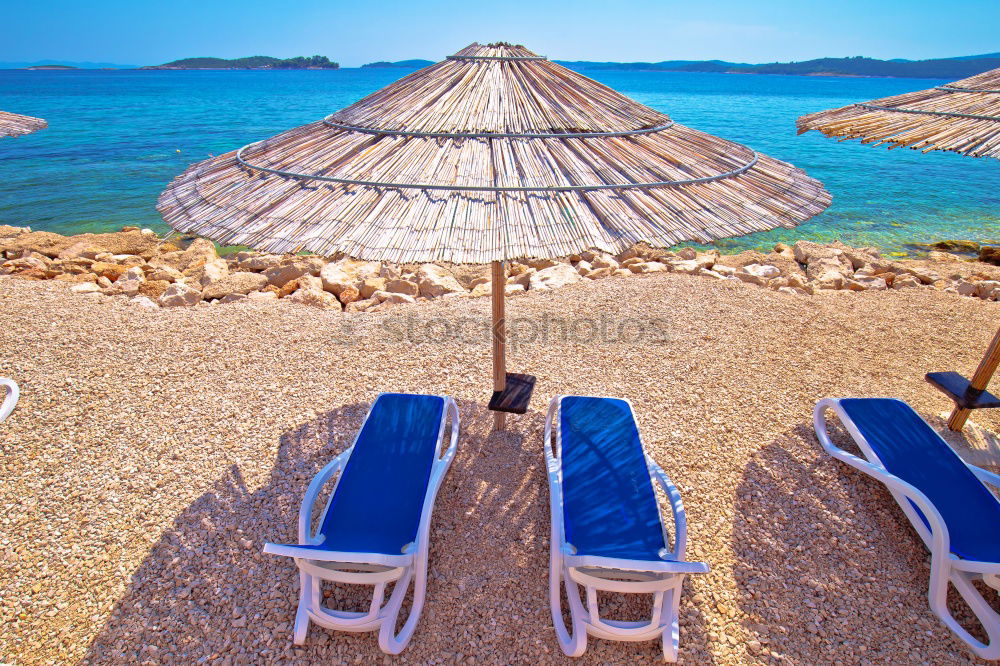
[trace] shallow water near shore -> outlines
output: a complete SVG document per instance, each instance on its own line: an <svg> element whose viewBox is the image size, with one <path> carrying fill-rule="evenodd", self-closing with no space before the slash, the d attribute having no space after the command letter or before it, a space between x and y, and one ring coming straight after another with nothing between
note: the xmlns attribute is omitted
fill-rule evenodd
<svg viewBox="0 0 1000 666"><path fill-rule="evenodd" d="M0 143L0 224L25 225L66 234L114 230L129 224L167 231L155 208L156 198L169 181L192 163L326 116L408 73L402 70L346 69L334 71L36 71L0 70L0 109L42 117L50 121L48 130ZM769 249L776 242L806 238L821 241L841 240L853 246L874 245L887 252L914 253L912 244L947 239L1000 240L1000 163L993 160L865 146L856 141L841 143L814 132L796 137L794 121L801 114L936 85L942 80L738 75L693 73L593 71L585 74L671 116L679 122L747 145L798 166L824 182L835 198L831 209L793 230L781 230L718 242L717 247L728 252L751 248Z"/></svg>

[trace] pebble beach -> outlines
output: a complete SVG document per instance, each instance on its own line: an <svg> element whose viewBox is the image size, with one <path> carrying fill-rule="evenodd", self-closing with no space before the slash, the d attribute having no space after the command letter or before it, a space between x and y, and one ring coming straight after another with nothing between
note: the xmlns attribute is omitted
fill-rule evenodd
<svg viewBox="0 0 1000 666"><path fill-rule="evenodd" d="M812 407L824 396L891 396L903 398L940 430L951 403L922 379L932 369L971 373L996 329L997 303L944 288L821 290L815 295L782 292L745 281L661 271L618 279L587 280L509 298L507 316L528 322L609 320L612 333L526 336L508 349L508 369L539 378L530 411L496 434L486 405L491 369L488 338L448 322L488 322L489 298L449 298L360 312L321 309L298 301L244 299L218 306L140 308L124 297L73 294L69 282L0 277L0 375L16 378L23 392L18 407L0 429L0 661L15 664L110 664L571 663L557 647L548 608L548 495L542 452L544 409L556 394L611 395L632 400L647 449L680 488L688 514L688 559L708 561L711 573L687 578L681 604L681 664L976 663L927 606L928 553L883 486L824 456L811 429ZM304 647L290 642L299 582L293 561L261 554L265 541L293 541L299 502L312 475L349 444L372 400L382 391L448 394L459 402L463 427L456 459L439 494L432 525L428 600L412 643L399 658L381 654L374 634L335 633L314 626ZM661 656L659 643L591 642L579 664L653 663ZM980 411L973 419L981 429L998 432L1000 417ZM611 599L610 611L636 612L629 602Z"/></svg>

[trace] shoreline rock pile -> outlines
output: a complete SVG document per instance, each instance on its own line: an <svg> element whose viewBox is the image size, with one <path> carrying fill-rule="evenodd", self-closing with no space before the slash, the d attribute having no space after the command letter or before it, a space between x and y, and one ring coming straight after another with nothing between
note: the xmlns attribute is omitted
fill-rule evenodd
<svg viewBox="0 0 1000 666"><path fill-rule="evenodd" d="M126 227L120 232L69 236L0 224L0 274L28 280L57 280L69 283L71 291L96 298L121 296L144 308L195 306L200 304L284 300L322 308L355 312L382 310L395 305L443 298L487 296L492 292L488 266L404 265L311 255L277 255L243 251L220 257L213 242L198 237L184 247L159 237L152 230ZM675 251L657 250L638 245L618 255L589 251L559 259L530 259L509 263L506 296L553 289L577 282L660 272L676 272L723 280L740 281L794 295L810 295L830 292L928 288L989 300L1000 300L1000 267L945 252L931 251L925 260L886 260L876 249L799 241L792 246L778 244L770 254L749 251L731 256L685 248ZM1000 249L984 247L986 261L1000 260Z"/></svg>

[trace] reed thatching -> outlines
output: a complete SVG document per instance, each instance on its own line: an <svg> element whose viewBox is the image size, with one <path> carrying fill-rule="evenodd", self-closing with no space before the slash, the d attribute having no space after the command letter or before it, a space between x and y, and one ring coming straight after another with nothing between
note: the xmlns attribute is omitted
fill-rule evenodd
<svg viewBox="0 0 1000 666"><path fill-rule="evenodd" d="M38 118L0 111L0 137L21 136L47 127L48 125L45 120Z"/></svg>
<svg viewBox="0 0 1000 666"><path fill-rule="evenodd" d="M686 241L705 241L794 225L824 210L831 199L820 183L788 164L759 154L744 146L673 123L669 117L518 46L473 44L446 60L416 72L326 118L190 167L162 192L157 207L173 228L225 243L245 245L272 252L308 250L322 254L401 262L438 261L477 263L525 257L561 256L592 248L616 253L640 241L663 247Z"/></svg>
<svg viewBox="0 0 1000 666"><path fill-rule="evenodd" d="M1000 69L994 69L971 77L933 88L802 116L797 121L799 134L815 129L828 136L846 139L861 139L862 143L888 144L890 148L908 147L926 152L935 150L952 151L968 156L1000 158Z"/></svg>

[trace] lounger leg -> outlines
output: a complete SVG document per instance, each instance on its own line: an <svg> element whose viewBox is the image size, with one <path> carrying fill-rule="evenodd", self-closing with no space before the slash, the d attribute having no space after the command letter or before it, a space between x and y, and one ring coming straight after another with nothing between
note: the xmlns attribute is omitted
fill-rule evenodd
<svg viewBox="0 0 1000 666"><path fill-rule="evenodd" d="M664 661L672 663L677 661L679 649L679 603L681 587L679 584L677 588L668 590L664 594L663 604L667 622L662 637Z"/></svg>
<svg viewBox="0 0 1000 666"><path fill-rule="evenodd" d="M968 645L973 652L982 659L993 660L1000 658L1000 616L974 586L969 575L960 571L952 571L950 575L931 576L929 598L931 609L948 628L959 638ZM947 593L949 580L955 587L974 614L987 634L987 643L982 643L975 638L955 620L947 606Z"/></svg>
<svg viewBox="0 0 1000 666"><path fill-rule="evenodd" d="M579 596L578 586L570 578L565 578L565 587L570 607L572 633L567 629L562 615L561 600L561 589L564 577L563 563L557 546L554 546L550 563L550 605L554 626L561 649L567 656L574 657L580 656L586 651L587 643L587 635L586 630L579 618L582 606Z"/></svg>
<svg viewBox="0 0 1000 666"><path fill-rule="evenodd" d="M388 654L399 654L408 644L412 637L420 617L426 594L427 550L424 546L420 555L414 559L413 567L396 583L386 609L386 616L379 632L379 644L382 651ZM409 615L399 633L395 635L395 628L400 610L411 580L414 584L413 602Z"/></svg>
<svg viewBox="0 0 1000 666"><path fill-rule="evenodd" d="M314 590L318 585L311 575L300 572L300 598L294 622L293 637L293 643L297 645L304 645L310 625L309 610L311 601L314 596L318 596Z"/></svg>

